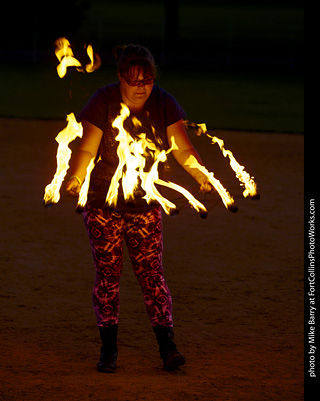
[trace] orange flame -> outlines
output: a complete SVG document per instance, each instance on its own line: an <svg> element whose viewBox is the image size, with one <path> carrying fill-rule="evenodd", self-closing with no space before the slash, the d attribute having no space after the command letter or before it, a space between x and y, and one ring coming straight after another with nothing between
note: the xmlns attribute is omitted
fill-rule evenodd
<svg viewBox="0 0 320 401"><path fill-rule="evenodd" d="M244 197L248 197L255 199L259 199L259 195L256 184L254 181L254 177L252 177L244 170L244 166L242 166L238 163L233 154L230 150L226 150L224 146L224 141L215 136L212 136L208 134L207 128L205 123L200 124L196 124L187 122L186 124L191 127L196 128L196 134L199 136L204 133L212 140L212 144L217 143L221 150L224 157L228 157L230 161L230 165L237 177L241 184L246 189L242 192Z"/></svg>
<svg viewBox="0 0 320 401"><path fill-rule="evenodd" d="M209 180L209 181L219 194L226 208L232 211L235 211L236 207L233 198L223 186L220 181L215 178L213 173L208 171L205 167L199 164L199 163L193 155L190 155L188 159L187 159L185 163L186 165L192 167L190 168L195 168L202 172Z"/></svg>
<svg viewBox="0 0 320 401"><path fill-rule="evenodd" d="M91 44L89 44L87 48L87 53L91 61L91 63L86 65L85 70L89 73L91 73L98 69L101 65L101 60L98 54L93 52L93 49Z"/></svg>
<svg viewBox="0 0 320 401"><path fill-rule="evenodd" d="M95 162L95 158L92 158L87 168L87 171L85 179L81 187L80 191L77 205L77 209L80 210L84 207L87 202L87 199L90 182L91 173L96 164Z"/></svg>
<svg viewBox="0 0 320 401"><path fill-rule="evenodd" d="M81 63L74 57L72 49L70 43L66 38L63 37L56 40L55 44L56 48L55 52L56 56L61 63L57 66L57 72L60 78L63 78L67 72L67 68L72 66L77 67L78 72L84 72ZM85 72L91 73L100 67L101 64L101 60L98 54L93 52L92 44L89 44L87 48L87 53L89 57L91 62L85 66Z"/></svg>
<svg viewBox="0 0 320 401"><path fill-rule="evenodd" d="M118 197L118 191L120 184L120 179L122 179L122 186L125 200L129 201L134 199L134 192L140 183L141 187L146 193L144 198L148 204L154 201L158 202L167 214L174 214L176 211L176 205L161 195L154 184L156 184L168 187L181 193L187 198L192 207L204 214L206 213L206 208L198 201L184 188L176 184L159 179L158 168L160 162L165 162L167 158L167 154L178 148L172 139L172 147L168 150L160 151L155 144L147 139L145 134L141 134L137 140L134 140L128 132L124 128L123 124L125 119L130 115L130 111L126 105L122 103L122 107L119 115L114 121L112 125L120 131L115 139L119 142L117 152L119 159L119 164L112 178L108 193L106 198L106 202L110 207L115 208ZM146 154L153 159L153 164L148 172L144 171L146 163ZM142 125L134 116L133 123L137 125Z"/></svg>
<svg viewBox="0 0 320 401"><path fill-rule="evenodd" d="M231 167L236 174L236 176L241 183L245 188L243 192L243 196L246 197L250 196L251 198L258 197L257 186L252 177L244 170L244 166L241 166L237 161L230 150L226 150L224 147L224 140L220 139L215 136L213 137L207 134L208 137L212 139L212 145L217 142L224 156L229 158Z"/></svg>
<svg viewBox="0 0 320 401"><path fill-rule="evenodd" d="M81 67L81 63L75 58L74 58L70 43L66 38L60 38L55 41L56 48L55 52L56 56L60 62L60 63L57 67L57 72L60 78L62 78L66 75L67 71L67 68L73 66L77 67Z"/></svg>
<svg viewBox="0 0 320 401"><path fill-rule="evenodd" d="M44 202L44 206L55 203L58 203L60 196L60 189L68 169L72 151L67 145L78 137L82 137L83 131L81 123L77 122L73 113L67 115L68 124L66 128L60 132L56 138L56 140L59 144L57 152L57 167L56 172L52 181L45 189ZM81 68L81 63L75 58L74 58L70 43L66 38L60 38L55 41L56 48L55 53L60 63L57 67L57 71L60 78L62 78L66 75L68 66L76 66L78 71L83 72L83 68ZM95 164L95 160L92 159L87 168L87 173L79 194L78 203L78 207L81 208L86 204L88 191L90 180L90 176ZM101 62L100 57L94 52L92 46L88 44L87 51L91 63L87 64L85 68L87 72L92 72L101 66Z"/></svg>
<svg viewBox="0 0 320 401"><path fill-rule="evenodd" d="M130 161L131 155L129 148L129 145L133 140L123 127L123 122L130 114L129 108L122 104L121 114L114 120L112 126L119 129L119 133L115 139L120 142L117 151L119 159L119 163L117 168L112 178L106 198L106 202L110 207L115 208L118 198L118 194L119 182L121 178L123 173L123 169L126 164L126 156L128 156Z"/></svg>
<svg viewBox="0 0 320 401"><path fill-rule="evenodd" d="M71 150L68 146L70 142L71 142L78 137L82 137L82 124L77 122L73 113L67 115L68 125L59 133L55 139L58 143L57 158L57 167L56 172L52 181L45 189L44 200L44 204L47 205L54 203L58 203L60 196L60 190L61 186L66 174L69 167L69 162L72 154Z"/></svg>
<svg viewBox="0 0 320 401"><path fill-rule="evenodd" d="M189 203L196 211L200 213L203 217L207 215L207 210L204 205L195 198L191 193L181 186L177 184L171 182L167 182L163 180L159 179L158 179L154 182L157 184L168 187L175 190L185 196L185 197L189 202Z"/></svg>
<svg viewBox="0 0 320 401"><path fill-rule="evenodd" d="M158 165L160 161L166 160L166 156L165 151L160 152L152 142L147 139L145 134L141 134L138 140L134 140L129 133L125 130L123 125L124 121L130 114L130 110L126 105L122 103L122 107L120 113L113 122L112 126L120 130L116 138L119 143L117 150L119 161L117 168L112 178L105 202L112 208L115 208L118 200L118 191L120 179L122 178L122 186L125 200L129 201L134 199L134 193L140 182L142 188L146 191L145 200L149 203L156 199L169 215L172 209L176 208L174 204L163 197L161 195L154 186L154 182L158 177ZM144 168L146 163L146 152L150 155L153 153L154 161L153 165L148 173L144 172ZM140 123L135 117L133 121L136 125Z"/></svg>
<svg viewBox="0 0 320 401"><path fill-rule="evenodd" d="M170 149L166 152L165 150L158 152L155 156L155 160L149 172L147 173L143 173L141 177L142 179L142 186L146 193L145 197L144 197L148 204L152 203L154 200L158 202L164 210L166 214L171 215L175 214L177 211L176 205L172 202L162 196L155 186L155 184L159 178L158 170L158 166L160 162L165 162L167 158L167 154L172 150L175 145Z"/></svg>

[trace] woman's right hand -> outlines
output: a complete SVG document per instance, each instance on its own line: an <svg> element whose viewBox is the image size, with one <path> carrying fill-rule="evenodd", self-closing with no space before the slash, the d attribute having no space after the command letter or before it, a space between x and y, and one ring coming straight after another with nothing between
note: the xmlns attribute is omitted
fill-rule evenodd
<svg viewBox="0 0 320 401"><path fill-rule="evenodd" d="M81 187L80 182L80 180L75 177L71 177L67 183L66 184L66 190L69 196L76 197L78 197Z"/></svg>

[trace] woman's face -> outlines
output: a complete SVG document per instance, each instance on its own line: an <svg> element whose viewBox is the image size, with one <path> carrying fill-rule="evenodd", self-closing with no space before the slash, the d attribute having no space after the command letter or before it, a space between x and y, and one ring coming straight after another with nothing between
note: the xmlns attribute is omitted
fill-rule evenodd
<svg viewBox="0 0 320 401"><path fill-rule="evenodd" d="M123 77L119 75L120 83L120 88L124 101L130 106L136 107L143 106L150 95L152 91L154 78L151 76L144 76L143 70L138 68L139 67L135 67L130 71L130 75L126 73ZM138 83L138 85L134 86L132 85Z"/></svg>

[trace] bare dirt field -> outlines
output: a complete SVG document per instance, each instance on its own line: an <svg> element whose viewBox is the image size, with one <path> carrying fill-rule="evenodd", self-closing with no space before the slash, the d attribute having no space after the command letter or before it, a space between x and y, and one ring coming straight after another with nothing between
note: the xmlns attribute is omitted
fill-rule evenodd
<svg viewBox="0 0 320 401"><path fill-rule="evenodd" d="M62 190L61 202L49 210L42 206L44 188L51 180L55 171L56 135L66 124L60 121L35 121L0 119L1 155L0 211L1 215L1 349L0 400L53 400L138 401L149 400L268 401L303 400L303 135L273 133L215 132L258 182L261 196L259 201L244 199L239 184L217 145L211 145L207 137L191 137L208 168L213 171L234 197L239 208L238 214L227 211L216 194L207 195L205 200L210 214L202 220L197 213L179 200L181 211L175 218L164 215L164 262L166 279L172 294L176 342L186 357L187 364L175 372L163 372L154 335L145 312L142 295L126 255L121 285L121 301L118 368L116 374L106 375L96 372L100 345L91 299L94 271L91 253L81 215L75 213L75 201L66 197ZM175 181L196 187L173 162L170 173Z"/></svg>

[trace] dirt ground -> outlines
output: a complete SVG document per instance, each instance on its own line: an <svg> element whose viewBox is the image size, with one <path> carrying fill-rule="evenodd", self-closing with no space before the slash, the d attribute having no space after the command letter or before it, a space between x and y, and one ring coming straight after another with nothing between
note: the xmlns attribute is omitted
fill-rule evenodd
<svg viewBox="0 0 320 401"><path fill-rule="evenodd" d="M55 169L56 135L65 126L65 122L0 119L1 155L0 211L1 215L1 349L0 400L87 400L104 401L163 400L278 401L303 399L303 136L290 134L230 132L215 132L258 182L261 196L259 201L244 199L239 184L217 145L211 145L207 137L191 137L207 166L234 197L239 208L238 213L229 213L215 194L199 197L208 205L209 215L205 220L178 198L180 213L175 217L164 216L164 262L166 279L172 294L176 342L186 357L186 365L174 373L163 371L154 335L146 314L141 293L126 256L121 285L121 301L118 368L116 374L106 375L96 372L100 345L91 299L94 272L91 253L81 215L75 213L75 201L62 194L61 200L54 208L46 209L42 204L44 188L52 179ZM172 180L194 189L195 185L175 164L171 163Z"/></svg>

